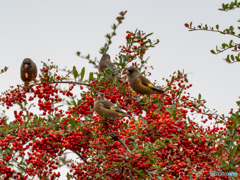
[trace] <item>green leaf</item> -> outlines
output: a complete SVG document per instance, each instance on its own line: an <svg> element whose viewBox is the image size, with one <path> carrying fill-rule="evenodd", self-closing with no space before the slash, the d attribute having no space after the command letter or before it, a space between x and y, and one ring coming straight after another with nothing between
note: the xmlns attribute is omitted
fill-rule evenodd
<svg viewBox="0 0 240 180"><path fill-rule="evenodd" d="M81 82L83 80L85 73L85 67L83 67L81 71Z"/></svg>
<svg viewBox="0 0 240 180"><path fill-rule="evenodd" d="M21 170L19 171L23 173L24 171L25 173L25 168L24 168L20 166L15 166L19 169L17 170Z"/></svg>
<svg viewBox="0 0 240 180"><path fill-rule="evenodd" d="M201 100L201 94L199 92L198 99Z"/></svg>
<svg viewBox="0 0 240 180"><path fill-rule="evenodd" d="M117 74L113 79L112 83L110 84L113 86L115 84L118 77Z"/></svg>
<svg viewBox="0 0 240 180"><path fill-rule="evenodd" d="M147 124L147 122L143 117L142 122L145 124Z"/></svg>
<svg viewBox="0 0 240 180"><path fill-rule="evenodd" d="M80 121L80 128L82 132L83 123L84 122Z"/></svg>
<svg viewBox="0 0 240 180"><path fill-rule="evenodd" d="M128 61L128 59L124 54L122 57L124 61Z"/></svg>
<svg viewBox="0 0 240 180"><path fill-rule="evenodd" d="M48 153L45 153L42 158L42 159L46 159L45 158L47 154Z"/></svg>
<svg viewBox="0 0 240 180"><path fill-rule="evenodd" d="M235 133L234 137L233 137L232 141L236 141L238 138L238 133Z"/></svg>
<svg viewBox="0 0 240 180"><path fill-rule="evenodd" d="M69 122L72 126L74 129L76 124L73 118L71 118L70 117Z"/></svg>
<svg viewBox="0 0 240 180"><path fill-rule="evenodd" d="M216 27L217 31L219 29L219 25L217 23Z"/></svg>
<svg viewBox="0 0 240 180"><path fill-rule="evenodd" d="M74 76L74 78L75 80L78 76L78 72L75 66L73 66L73 68L72 72Z"/></svg>
<svg viewBox="0 0 240 180"><path fill-rule="evenodd" d="M166 108L167 111L171 114L172 114L172 109L168 108Z"/></svg>
<svg viewBox="0 0 240 180"><path fill-rule="evenodd" d="M232 126L236 129L238 126L238 125L237 121L234 121L234 126Z"/></svg>
<svg viewBox="0 0 240 180"><path fill-rule="evenodd" d="M77 145L80 145L88 139L91 137L89 135L88 137L81 139L80 143Z"/></svg>
<svg viewBox="0 0 240 180"><path fill-rule="evenodd" d="M93 72L90 72L89 75L89 83L93 78Z"/></svg>
<svg viewBox="0 0 240 180"><path fill-rule="evenodd" d="M237 149L238 145L235 145L231 151L230 155L230 159L232 159L232 158L235 153Z"/></svg>
<svg viewBox="0 0 240 180"><path fill-rule="evenodd" d="M190 180L194 180L193 179L190 173L188 171L188 175L190 179Z"/></svg>
<svg viewBox="0 0 240 180"><path fill-rule="evenodd" d="M187 161L187 165L189 165L190 167L191 163L189 158L187 158L186 161Z"/></svg>
<svg viewBox="0 0 240 180"><path fill-rule="evenodd" d="M144 37L145 38L153 34L153 32L148 34Z"/></svg>
<svg viewBox="0 0 240 180"><path fill-rule="evenodd" d="M124 64L123 63L122 58L123 57L119 56L120 61L120 65Z"/></svg>
<svg viewBox="0 0 240 180"><path fill-rule="evenodd" d="M156 99L151 102L151 104L155 104L160 101L157 97Z"/></svg>
<svg viewBox="0 0 240 180"><path fill-rule="evenodd" d="M110 71L113 72L114 72L114 70L112 66L108 63L107 64L107 65Z"/></svg>
<svg viewBox="0 0 240 180"><path fill-rule="evenodd" d="M213 50L211 50L209 51L213 54L215 54L217 53Z"/></svg>
<svg viewBox="0 0 240 180"><path fill-rule="evenodd" d="M223 49L226 49L224 48L229 46L225 43L223 43L222 46Z"/></svg>
<svg viewBox="0 0 240 180"><path fill-rule="evenodd" d="M218 166L217 167L217 168L224 167L226 167L226 164L222 164Z"/></svg>
<svg viewBox="0 0 240 180"><path fill-rule="evenodd" d="M67 180L70 180L70 176L68 172L67 175Z"/></svg>
<svg viewBox="0 0 240 180"><path fill-rule="evenodd" d="M17 125L15 123L11 122L10 121L10 125L9 123L10 127L17 127Z"/></svg>

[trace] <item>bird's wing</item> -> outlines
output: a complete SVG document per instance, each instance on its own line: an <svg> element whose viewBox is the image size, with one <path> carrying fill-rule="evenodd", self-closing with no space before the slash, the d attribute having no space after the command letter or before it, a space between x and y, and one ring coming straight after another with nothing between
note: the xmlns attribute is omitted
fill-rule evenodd
<svg viewBox="0 0 240 180"><path fill-rule="evenodd" d="M114 70L115 69L116 69L115 65L110 61L101 61L100 64L100 70L103 71L105 69L109 69L107 65L108 64L112 66Z"/></svg>
<svg viewBox="0 0 240 180"><path fill-rule="evenodd" d="M141 83L146 86L147 86L152 89L159 92L164 93L164 91L158 88L153 84L145 77L141 75L138 77L140 78L142 82Z"/></svg>
<svg viewBox="0 0 240 180"><path fill-rule="evenodd" d="M100 61L98 69L100 72L103 72L106 67L107 69L107 66L105 62L104 61Z"/></svg>
<svg viewBox="0 0 240 180"><path fill-rule="evenodd" d="M117 112L121 114L128 115L128 114L124 112L119 108L114 105L114 104L107 100L102 101L101 102L104 106L104 108Z"/></svg>

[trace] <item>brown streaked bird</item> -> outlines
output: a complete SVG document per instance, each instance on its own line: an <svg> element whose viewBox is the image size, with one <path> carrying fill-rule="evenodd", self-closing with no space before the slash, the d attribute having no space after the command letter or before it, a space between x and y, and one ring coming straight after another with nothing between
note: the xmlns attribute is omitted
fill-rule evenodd
<svg viewBox="0 0 240 180"><path fill-rule="evenodd" d="M107 54L103 54L98 66L98 70L100 75L103 76L104 76L104 71L105 69L109 69L109 66L108 68L107 63L111 66L112 66L112 67L114 70L115 72L116 68L115 66L111 61L110 56Z"/></svg>
<svg viewBox="0 0 240 180"><path fill-rule="evenodd" d="M126 113L119 108L115 106L112 102L108 101L103 95L102 93L97 93L95 97L94 108L95 111L102 117L106 116L108 118L117 119L115 118L124 117L132 117Z"/></svg>
<svg viewBox="0 0 240 180"><path fill-rule="evenodd" d="M141 75L137 68L133 66L130 66L127 70L127 75L130 86L134 91L142 95L160 94L164 94L164 95L168 96L170 95L165 94L164 91L158 88L153 84L145 77Z"/></svg>
<svg viewBox="0 0 240 180"><path fill-rule="evenodd" d="M35 63L29 58L25 58L22 63L21 66L20 70L21 74L21 78L24 83L25 87L28 87L29 86L29 82L33 80L35 80L35 79L37 75L37 67Z"/></svg>

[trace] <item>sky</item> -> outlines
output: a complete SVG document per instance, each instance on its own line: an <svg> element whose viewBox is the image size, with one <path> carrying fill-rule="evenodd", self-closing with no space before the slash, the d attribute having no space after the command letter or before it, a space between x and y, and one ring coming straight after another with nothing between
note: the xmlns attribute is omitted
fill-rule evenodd
<svg viewBox="0 0 240 180"><path fill-rule="evenodd" d="M15 86L18 84L23 84L20 77L20 66L24 58L29 57L36 63L39 70L42 66L41 61L46 61L49 59L62 68L66 67L70 70L75 65L79 71L86 66L86 73L97 71L87 61L76 56L76 52L79 51L85 55L89 54L93 57L101 58L99 51L106 41L104 35L111 32L111 25L117 21L115 19L120 11L128 11L123 22L117 30L117 35L112 39L113 43L108 52L113 59L119 51L119 45L124 45L125 41L126 31L132 31L139 29L147 33L154 32L151 38L160 40L160 42L156 47L151 49L146 53L146 57L151 56L148 65L153 65L154 69L149 79L152 81L157 80L159 84L166 85L162 78L168 78L174 71L183 70L188 73L189 82L193 84L189 91L193 97L197 97L200 92L203 98L207 101L206 105L211 109L217 109L220 114L228 114L231 108L237 109L236 102L239 96L240 82L240 72L239 74L240 63L228 64L223 60L230 51L216 55L210 53L210 49L215 49L216 45L220 46L223 42L227 43L232 39L239 43L239 40L228 35L224 35L217 33L201 31L190 32L183 24L193 22L193 27L200 24L212 26L219 24L221 29L225 29L231 25L235 27L240 24L236 21L240 18L239 13L239 9L227 12L218 11L222 3L226 3L229 1L217 0L199 0L191 1L183 0L179 1L175 0L162 1L158 0L146 1L141 0L135 1L128 1L124 0L118 1L107 0L97 1L98 0L86 1L72 0L68 1L58 0L44 1L36 0L6 1L0 0L0 70L5 66L9 67L8 71L0 76L1 81L0 92L7 90L11 86Z"/></svg>

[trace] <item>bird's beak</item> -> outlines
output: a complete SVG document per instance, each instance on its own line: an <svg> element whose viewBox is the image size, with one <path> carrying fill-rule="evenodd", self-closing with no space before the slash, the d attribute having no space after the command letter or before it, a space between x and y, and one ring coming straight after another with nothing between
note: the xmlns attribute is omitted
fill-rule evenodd
<svg viewBox="0 0 240 180"><path fill-rule="evenodd" d="M129 74L129 72L130 71L126 70L126 74Z"/></svg>
<svg viewBox="0 0 240 180"><path fill-rule="evenodd" d="M28 63L27 65L26 63L24 66L25 69L28 69L29 67Z"/></svg>

